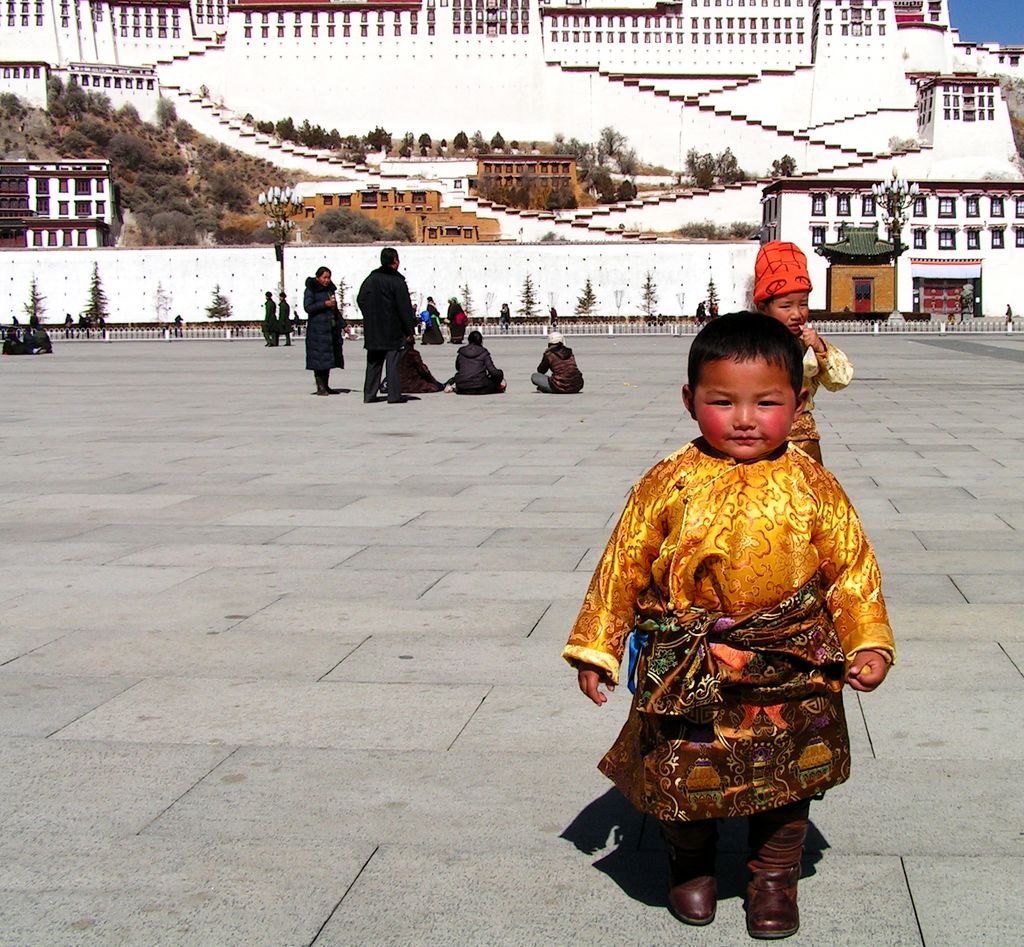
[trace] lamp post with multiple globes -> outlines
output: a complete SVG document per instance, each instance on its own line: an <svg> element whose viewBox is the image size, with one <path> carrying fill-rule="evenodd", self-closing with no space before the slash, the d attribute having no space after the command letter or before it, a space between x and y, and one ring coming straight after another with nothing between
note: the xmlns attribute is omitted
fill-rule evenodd
<svg viewBox="0 0 1024 947"><path fill-rule="evenodd" d="M913 200L919 193L918 183L909 183L898 175L894 168L891 178L885 182L872 185L871 191L875 198L877 211L882 217L893 245L893 278L894 309L890 317L894 322L902 319L898 297L898 259L906 248L902 246L901 239L903 228L907 221L907 211Z"/></svg>
<svg viewBox="0 0 1024 947"><path fill-rule="evenodd" d="M285 287L284 247L296 225L292 218L298 214L304 202L297 191L288 187L282 188L274 186L258 195L257 201L267 218L266 227L273 232L274 239L275 255L280 265L279 294L285 294Z"/></svg>

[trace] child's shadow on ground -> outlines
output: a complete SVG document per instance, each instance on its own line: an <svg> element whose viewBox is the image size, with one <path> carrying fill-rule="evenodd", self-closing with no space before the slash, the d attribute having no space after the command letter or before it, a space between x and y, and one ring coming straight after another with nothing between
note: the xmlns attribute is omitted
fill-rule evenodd
<svg viewBox="0 0 1024 947"><path fill-rule="evenodd" d="M586 806L560 836L574 844L577 849L587 855L596 855L610 849L593 863L593 867L607 875L632 899L650 906L666 907L667 903L667 858L656 820L638 813L616 789L612 788ZM720 821L717 872L719 898L744 897L747 881L746 819L729 819ZM814 875L816 865L829 844L811 822L802 862L802 878Z"/></svg>

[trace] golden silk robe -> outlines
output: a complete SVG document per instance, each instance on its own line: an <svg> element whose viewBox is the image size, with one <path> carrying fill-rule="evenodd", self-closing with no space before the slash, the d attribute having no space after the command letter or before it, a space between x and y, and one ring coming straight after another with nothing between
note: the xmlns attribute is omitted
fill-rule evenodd
<svg viewBox="0 0 1024 947"><path fill-rule="evenodd" d="M715 455L700 439L660 462L636 484L595 573L563 655L573 666L593 665L609 683L617 683L628 636L636 624L652 630L638 660L638 689L625 726L599 767L638 808L663 820L690 820L749 814L813 796L849 777L849 748L841 695L846 670L857 651L871 649L894 659L894 646L882 596L876 560L854 509L833 476L800 451L782 447L772 457L745 464ZM716 699L694 708L684 700L651 701L651 682L673 676L664 655L680 654L679 640L688 641L694 659L713 680ZM783 630L763 646L756 634L738 633L767 617ZM692 638L680 638L679 627L698 629Z"/></svg>
<svg viewBox="0 0 1024 947"><path fill-rule="evenodd" d="M803 363L804 385L809 391L808 400L804 410L796 419L790 432L789 439L796 442L821 440L813 415L814 405L814 397L820 387L824 387L829 391L838 391L848 386L853 379L853 368L847 356L840 349L822 339L826 349L825 353L819 357L810 347L805 351Z"/></svg>

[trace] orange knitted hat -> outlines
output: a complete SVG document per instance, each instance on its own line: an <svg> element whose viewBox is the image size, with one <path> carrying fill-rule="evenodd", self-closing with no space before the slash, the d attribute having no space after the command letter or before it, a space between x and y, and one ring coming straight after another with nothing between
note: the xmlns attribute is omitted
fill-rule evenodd
<svg viewBox="0 0 1024 947"><path fill-rule="evenodd" d="M794 243L774 241L762 246L755 261L755 285L753 298L754 304L758 305L776 296L797 292L810 292L812 288L808 273L806 256Z"/></svg>

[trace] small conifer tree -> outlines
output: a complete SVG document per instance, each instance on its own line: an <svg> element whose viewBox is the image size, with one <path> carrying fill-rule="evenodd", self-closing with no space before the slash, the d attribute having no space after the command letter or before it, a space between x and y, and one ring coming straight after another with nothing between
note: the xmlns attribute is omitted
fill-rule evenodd
<svg viewBox="0 0 1024 947"><path fill-rule="evenodd" d="M219 283L214 288L211 304L205 309L209 319L222 320L232 317L232 308L229 300L220 290Z"/></svg>
<svg viewBox="0 0 1024 947"><path fill-rule="evenodd" d="M91 324L97 324L108 316L108 304L107 299L98 270L98 264L94 263L93 271L90 282L88 302L83 314Z"/></svg>
<svg viewBox="0 0 1024 947"><path fill-rule="evenodd" d="M588 278L583 289L581 296L578 298L575 309L575 315L586 318L593 316L598 302L597 297L593 290L591 279Z"/></svg>
<svg viewBox="0 0 1024 947"><path fill-rule="evenodd" d="M658 297L656 285L651 271L646 272L642 289L642 298L641 309L647 319L650 320L654 319L657 313L658 303Z"/></svg>
<svg viewBox="0 0 1024 947"><path fill-rule="evenodd" d="M162 287L162 282L158 282L154 300L154 304L157 316L158 324L168 320L171 303L171 295Z"/></svg>
<svg viewBox="0 0 1024 947"><path fill-rule="evenodd" d="M29 297L27 303L23 306L23 310L30 322L34 318L39 322L43 322L43 315L45 311L45 298L40 293L36 277L33 275L31 279Z"/></svg>
<svg viewBox="0 0 1024 947"><path fill-rule="evenodd" d="M716 286L712 277L709 281L707 292L707 301L709 313L709 316L718 309L719 299Z"/></svg>
<svg viewBox="0 0 1024 947"><path fill-rule="evenodd" d="M343 278L340 278L336 289L337 313L344 322L345 318L345 313L350 304L348 298L348 292L350 288Z"/></svg>
<svg viewBox="0 0 1024 947"><path fill-rule="evenodd" d="M472 295L468 281L460 287L460 292L462 299L462 305L467 317L474 317L474 307Z"/></svg>
<svg viewBox="0 0 1024 947"><path fill-rule="evenodd" d="M527 274L524 281L520 296L520 306L516 312L524 318L531 319L537 317L538 305L536 291L531 275Z"/></svg>

